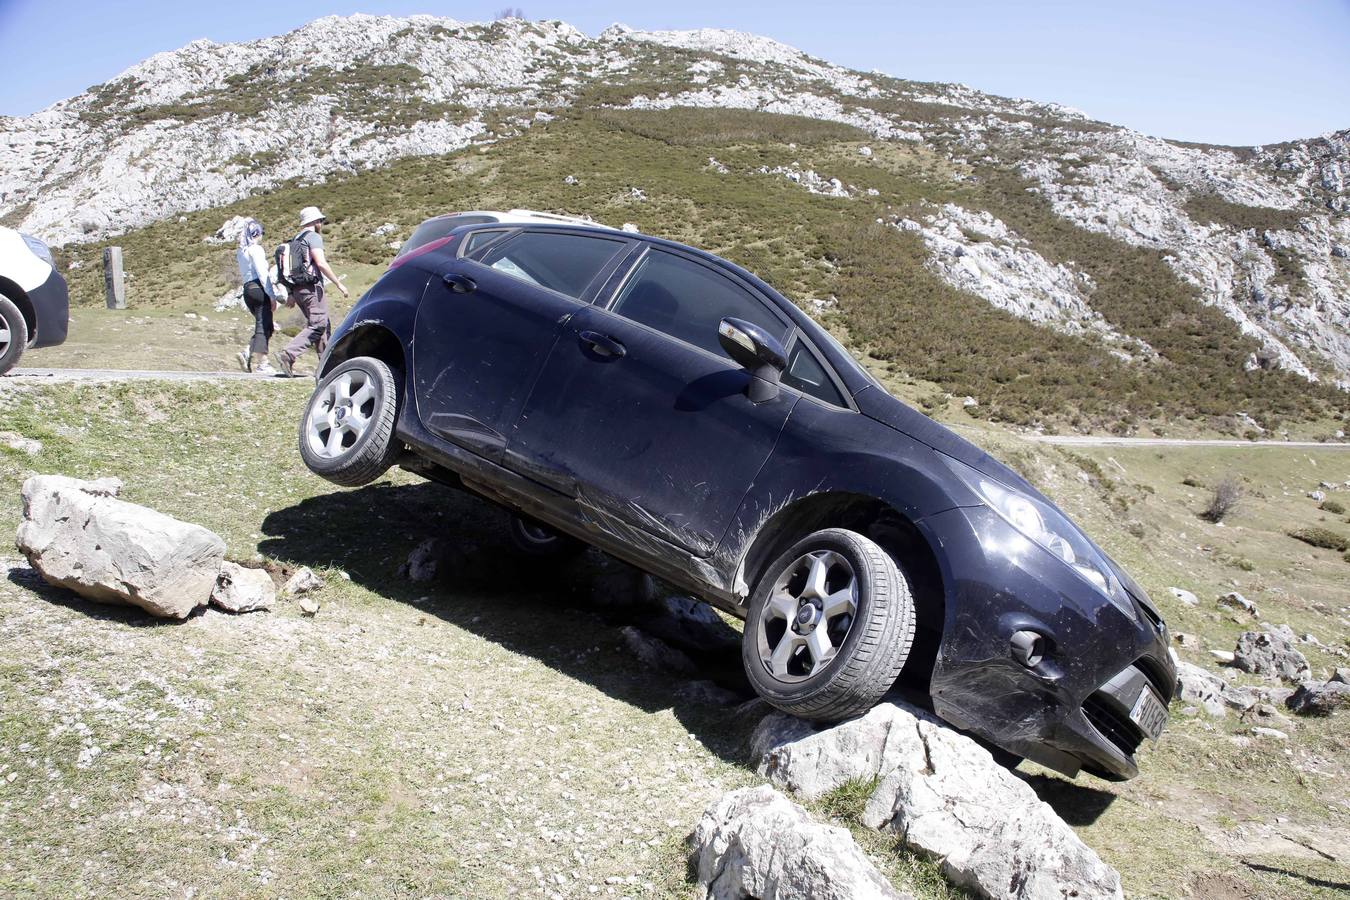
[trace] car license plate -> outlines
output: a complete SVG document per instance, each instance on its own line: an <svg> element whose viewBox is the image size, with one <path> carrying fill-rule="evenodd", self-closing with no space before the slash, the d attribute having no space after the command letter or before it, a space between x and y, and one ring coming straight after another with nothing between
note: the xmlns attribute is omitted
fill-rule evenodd
<svg viewBox="0 0 1350 900"><path fill-rule="evenodd" d="M1141 692L1130 714L1130 718L1142 729L1149 740L1156 743L1167 722L1168 716L1168 709L1157 697L1152 689L1145 687Z"/></svg>

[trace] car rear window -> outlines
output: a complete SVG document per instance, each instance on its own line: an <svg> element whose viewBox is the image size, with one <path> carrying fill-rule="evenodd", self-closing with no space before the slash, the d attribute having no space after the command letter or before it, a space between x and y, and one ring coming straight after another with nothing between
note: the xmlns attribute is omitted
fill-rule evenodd
<svg viewBox="0 0 1350 900"><path fill-rule="evenodd" d="M425 221L415 229L413 233L403 244L396 255L395 259L406 255L426 244L444 237L456 228L466 225L491 223L497 221L493 217L482 215L451 215L436 217Z"/></svg>
<svg viewBox="0 0 1350 900"><path fill-rule="evenodd" d="M525 232L488 251L481 260L483 264L525 281L548 288L574 298L580 298L597 274L625 245L624 241L564 233Z"/></svg>

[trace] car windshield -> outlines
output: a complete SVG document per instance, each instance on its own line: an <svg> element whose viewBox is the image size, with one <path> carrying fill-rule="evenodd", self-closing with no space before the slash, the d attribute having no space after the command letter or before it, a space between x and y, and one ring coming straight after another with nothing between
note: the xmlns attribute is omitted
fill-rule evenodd
<svg viewBox="0 0 1350 900"><path fill-rule="evenodd" d="M395 259L402 257L430 242L444 237L457 227L495 222L496 218L485 215L445 215L426 220L414 230L412 234L403 244L396 255Z"/></svg>

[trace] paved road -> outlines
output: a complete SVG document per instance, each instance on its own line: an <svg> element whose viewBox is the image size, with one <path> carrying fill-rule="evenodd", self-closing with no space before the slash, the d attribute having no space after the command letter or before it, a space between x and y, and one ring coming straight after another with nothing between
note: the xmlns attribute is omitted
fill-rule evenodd
<svg viewBox="0 0 1350 900"><path fill-rule="evenodd" d="M285 384L289 379L251 374L238 371L226 371L216 372L91 369L27 368L20 367L13 370L6 376L0 379L0 385L10 382L22 384L35 384L77 381L103 382L137 380L156 380L178 382L243 380L268 383ZM306 375L294 380L306 380Z"/></svg>
<svg viewBox="0 0 1350 900"><path fill-rule="evenodd" d="M1107 436L1053 435L1023 435L1026 440L1059 445L1092 446L1158 447L1170 446L1192 447L1316 449L1325 450L1350 450L1350 442L1289 441L1271 440L1176 439L1162 438L1135 438Z"/></svg>

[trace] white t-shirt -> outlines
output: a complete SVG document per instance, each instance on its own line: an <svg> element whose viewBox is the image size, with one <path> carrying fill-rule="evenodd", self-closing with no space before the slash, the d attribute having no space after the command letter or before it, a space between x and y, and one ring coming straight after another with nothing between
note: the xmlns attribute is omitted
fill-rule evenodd
<svg viewBox="0 0 1350 900"><path fill-rule="evenodd" d="M270 298L275 298L276 292L271 280L266 256L261 246L257 244L250 244L247 248L236 250L236 258L241 282L245 285L254 280L259 281Z"/></svg>

